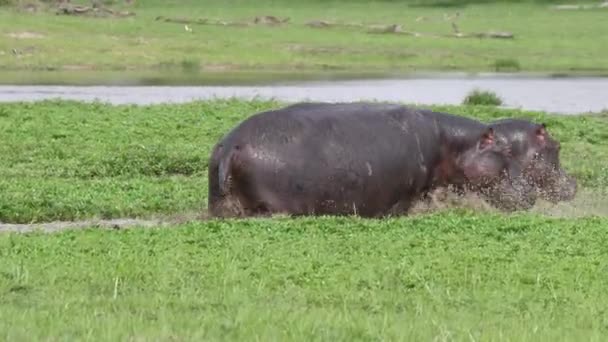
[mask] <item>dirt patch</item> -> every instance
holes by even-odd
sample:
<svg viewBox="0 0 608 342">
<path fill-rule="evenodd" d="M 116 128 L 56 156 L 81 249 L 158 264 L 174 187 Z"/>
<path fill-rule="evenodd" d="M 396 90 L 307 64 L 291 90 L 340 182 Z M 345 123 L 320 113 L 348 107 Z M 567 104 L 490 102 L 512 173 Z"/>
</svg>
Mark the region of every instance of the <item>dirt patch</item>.
<svg viewBox="0 0 608 342">
<path fill-rule="evenodd" d="M 207 218 L 206 214 L 186 213 L 181 214 L 161 216 L 150 218 L 127 218 L 105 219 L 92 219 L 76 221 L 58 221 L 41 223 L 25 224 L 0 223 L 0 233 L 10 233 L 12 232 L 25 233 L 38 231 L 46 233 L 51 233 L 69 230 L 73 230 L 93 228 L 112 230 L 119 230 L 131 228 L 164 228 Z"/>
<path fill-rule="evenodd" d="M 452 22 L 452 27 L 453 33 L 447 34 L 434 34 L 404 30 L 400 24 L 396 24 L 377 26 L 370 27 L 367 31 L 368 34 L 398 34 L 416 37 L 445 38 L 476 38 L 513 39 L 514 35 L 510 32 L 499 32 L 495 31 L 481 32 L 465 33 L 461 32 L 456 24 Z"/>
<path fill-rule="evenodd" d="M 564 4 L 552 6 L 553 9 L 558 10 L 584 10 L 597 9 L 608 8 L 608 1 L 605 1 L 599 4 Z"/>
<path fill-rule="evenodd" d="M 43 34 L 34 32 L 24 31 L 22 32 L 15 32 L 7 33 L 6 36 L 16 39 L 41 39 L 47 37 Z"/>
<path fill-rule="evenodd" d="M 404 50 L 403 48 L 399 49 L 380 49 L 376 48 L 372 49 L 344 47 L 336 46 L 322 46 L 318 47 L 308 46 L 301 44 L 288 44 L 284 47 L 288 51 L 304 55 L 335 55 L 358 54 L 369 54 L 400 58 L 410 58 L 417 57 L 418 54 Z"/>
<path fill-rule="evenodd" d="M 36 52 L 37 48 L 34 46 L 25 46 L 27 47 L 19 48 L 15 48 L 11 49 L 11 53 L 18 58 L 27 57 L 31 56 Z"/>
<path fill-rule="evenodd" d="M 94 2 L 93 6 L 87 6 L 73 5 L 69 3 L 61 3 L 57 9 L 56 12 L 57 15 L 85 16 L 88 17 L 101 17 L 105 18 L 109 17 L 116 18 L 124 18 L 128 17 L 135 16 L 135 13 L 130 11 L 122 11 L 114 10 L 110 8 L 104 7 Z"/>
<path fill-rule="evenodd" d="M 68 221 L 59 221 L 46 223 L 28 224 L 0 224 L 0 232 L 17 232 L 24 233 L 38 231 L 49 233 L 72 229 L 96 228 L 115 229 L 122 229 L 135 226 L 142 227 L 158 227 L 163 226 L 163 222 L 158 220 L 125 219 L 113 219 L 111 220 L 100 220 Z"/>
<path fill-rule="evenodd" d="M 368 25 L 361 23 L 342 23 L 316 19 L 305 22 L 303 26 L 316 29 L 345 28 L 352 28 L 364 31 L 371 34 L 398 34 L 417 37 L 448 38 L 477 38 L 514 39 L 512 32 L 498 32 L 494 31 L 466 33 L 460 32 L 455 22 L 458 16 L 448 16 L 445 20 L 451 21 L 451 27 L 454 32 L 449 34 L 436 34 L 416 32 L 403 29 L 402 25 L 394 23 L 390 24 L 374 24 Z M 290 22 L 290 18 L 279 18 L 271 15 L 255 16 L 252 20 L 246 21 L 232 21 L 219 19 L 203 18 L 173 17 L 168 17 L 160 16 L 156 17 L 156 21 L 170 23 L 185 24 L 187 32 L 191 30 L 187 25 L 190 24 L 207 25 L 230 26 L 247 27 L 255 25 L 278 26 L 287 26 Z"/>
<path fill-rule="evenodd" d="M 87 71 L 94 70 L 96 66 L 92 65 L 65 65 L 61 67 L 63 70 L 74 71 Z"/>
<path fill-rule="evenodd" d="M 154 19 L 157 21 L 169 23 L 188 24 L 208 25 L 227 26 L 248 27 L 253 25 L 276 26 L 280 26 L 286 24 L 290 21 L 290 17 L 282 18 L 270 15 L 263 15 L 259 16 L 256 16 L 250 20 L 246 21 L 232 21 L 220 19 L 204 18 L 173 17 L 158 16 Z"/>
<path fill-rule="evenodd" d="M 360 23 L 348 23 L 334 22 L 323 20 L 312 20 L 307 22 L 303 25 L 314 28 L 324 28 L 339 27 L 356 28 L 360 28 L 365 26 L 364 24 Z"/>
<path fill-rule="evenodd" d="M 202 71 L 216 71 L 214 72 L 221 71 L 235 71 L 241 69 L 241 67 L 236 64 L 225 63 L 221 64 L 206 64 L 201 66 Z"/>
</svg>

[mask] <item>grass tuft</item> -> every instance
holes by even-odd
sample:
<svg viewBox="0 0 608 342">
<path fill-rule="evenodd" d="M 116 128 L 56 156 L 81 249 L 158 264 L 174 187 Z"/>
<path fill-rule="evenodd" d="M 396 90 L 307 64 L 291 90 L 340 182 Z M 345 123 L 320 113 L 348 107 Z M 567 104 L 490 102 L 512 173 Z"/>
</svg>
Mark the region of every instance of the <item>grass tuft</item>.
<svg viewBox="0 0 608 342">
<path fill-rule="evenodd" d="M 192 60 L 184 59 L 180 64 L 183 71 L 186 72 L 192 72 L 196 73 L 199 72 L 200 68 L 200 62 L 196 60 Z"/>
<path fill-rule="evenodd" d="M 518 60 L 509 58 L 505 58 L 507 59 L 497 59 L 494 63 L 494 67 L 495 71 L 509 71 L 513 72 L 515 71 L 519 71 L 522 69 L 520 64 Z"/>
<path fill-rule="evenodd" d="M 502 105 L 502 99 L 496 94 L 490 91 L 485 91 L 476 89 L 472 91 L 467 95 L 463 101 L 463 105 L 473 105 L 494 106 L 498 106 Z"/>
</svg>

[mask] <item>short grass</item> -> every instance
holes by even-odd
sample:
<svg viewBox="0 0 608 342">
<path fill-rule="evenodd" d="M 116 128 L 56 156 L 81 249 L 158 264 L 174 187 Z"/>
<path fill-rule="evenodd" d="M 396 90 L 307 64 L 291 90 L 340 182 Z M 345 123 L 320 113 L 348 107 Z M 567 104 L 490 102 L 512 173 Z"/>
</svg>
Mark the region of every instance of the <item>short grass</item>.
<svg viewBox="0 0 608 342">
<path fill-rule="evenodd" d="M 3 71 L 32 71 L 42 73 L 29 78 L 45 77 L 43 70 L 65 71 L 62 77 L 71 77 L 68 71 L 120 72 L 124 76 L 131 72 L 135 75 L 146 70 L 167 71 L 173 75 L 180 70 L 191 77 L 201 70 L 206 74 L 226 70 L 297 72 L 336 72 L 487 71 L 536 71 L 566 73 L 580 72 L 603 73 L 608 72 L 608 45 L 599 43 L 608 35 L 608 25 L 604 25 L 606 10 L 556 11 L 546 2 L 478 3 L 473 2 L 349 1 L 241 1 L 237 0 L 179 1 L 149 0 L 126 8 L 137 13 L 135 17 L 112 19 L 60 16 L 44 11 L 29 13 L 11 6 L 0 6 L 0 65 Z M 311 19 L 372 24 L 400 24 L 407 30 L 425 33 L 452 33 L 451 21 L 443 18 L 457 13 L 461 14 L 456 21 L 461 32 L 509 31 L 515 34 L 515 40 L 433 38 L 383 34 L 367 34 L 357 28 L 314 29 L 302 25 Z M 234 27 L 191 25 L 192 32 L 186 31 L 183 24 L 164 23 L 155 20 L 157 16 L 249 20 L 258 15 L 272 15 L 292 18 L 287 27 Z M 19 82 L 23 74 L 6 73 L 7 81 Z M 25 38 L 17 34 L 26 32 L 41 34 L 41 38 Z"/>
<path fill-rule="evenodd" d="M 277 108 L 285 104 L 269 101 L 218 100 L 183 104 L 139 106 L 61 101 L 46 101 L 34 103 L 9 103 L 0 105 L 0 222 L 13 222 L 20 223 L 91 218 L 142 217 L 159 214 L 196 213 L 207 207 L 207 163 L 213 145 L 234 126 L 250 115 L 266 109 Z M 605 115 L 585 116 L 560 116 L 483 106 L 436 106 L 432 108 L 477 118 L 484 121 L 507 117 L 523 117 L 546 123 L 551 133 L 562 142 L 563 165 L 578 178 L 584 188 L 598 192 L 608 189 L 608 119 Z"/>
<path fill-rule="evenodd" d="M 211 340 L 250 341 L 368 341 L 373 340 L 428 341 L 510 340 L 523 341 L 603 341 L 608 331 L 608 287 L 606 247 L 608 240 L 607 219 L 557 220 L 531 216 L 474 215 L 466 212 L 449 212 L 437 215 L 385 220 L 364 220 L 351 218 L 277 219 L 193 223 L 169 229 L 136 229 L 121 231 L 86 230 L 49 234 L 0 234 L 0 338 L 9 341 L 34 340 L 158 341 Z"/>
</svg>

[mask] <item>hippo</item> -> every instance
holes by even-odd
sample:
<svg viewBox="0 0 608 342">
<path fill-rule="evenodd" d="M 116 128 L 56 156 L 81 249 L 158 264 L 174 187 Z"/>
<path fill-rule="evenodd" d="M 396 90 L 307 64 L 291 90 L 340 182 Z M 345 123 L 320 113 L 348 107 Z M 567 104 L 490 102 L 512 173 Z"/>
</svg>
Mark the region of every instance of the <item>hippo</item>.
<svg viewBox="0 0 608 342">
<path fill-rule="evenodd" d="M 508 145 L 514 160 L 519 163 L 522 174 L 528 183 L 536 192 L 538 197 L 553 203 L 573 200 L 577 192 L 577 180 L 562 168 L 559 157 L 560 149 L 560 143 L 550 135 L 544 123 L 536 123 L 522 119 L 502 119 L 489 123 L 493 128 L 497 140 Z"/>
<path fill-rule="evenodd" d="M 209 185 L 208 208 L 212 217 L 232 217 L 263 216 L 275 214 L 302 215 L 357 215 L 363 217 L 377 217 L 406 214 L 414 202 L 436 187 L 454 184 L 467 187 L 484 194 L 503 210 L 528 209 L 534 201 L 533 194 L 521 176 L 520 164 L 512 162 L 508 146 L 497 143 L 493 127 L 468 118 L 395 104 L 357 102 L 351 103 L 311 103 L 305 102 L 254 114 L 232 129 L 213 147 L 208 168 Z"/>
</svg>

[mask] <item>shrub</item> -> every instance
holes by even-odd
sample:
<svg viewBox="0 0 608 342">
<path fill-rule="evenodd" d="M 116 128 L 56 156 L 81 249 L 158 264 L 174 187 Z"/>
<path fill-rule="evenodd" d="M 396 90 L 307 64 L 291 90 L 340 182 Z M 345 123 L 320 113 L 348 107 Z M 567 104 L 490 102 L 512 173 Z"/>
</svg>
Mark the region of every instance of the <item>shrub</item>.
<svg viewBox="0 0 608 342">
<path fill-rule="evenodd" d="M 483 105 L 498 106 L 502 104 L 502 100 L 499 96 L 494 93 L 490 91 L 484 91 L 476 89 L 469 93 L 465 98 L 463 102 L 464 105 Z"/>
</svg>

